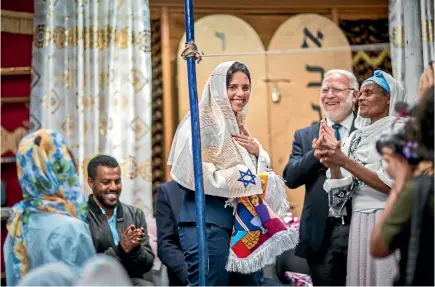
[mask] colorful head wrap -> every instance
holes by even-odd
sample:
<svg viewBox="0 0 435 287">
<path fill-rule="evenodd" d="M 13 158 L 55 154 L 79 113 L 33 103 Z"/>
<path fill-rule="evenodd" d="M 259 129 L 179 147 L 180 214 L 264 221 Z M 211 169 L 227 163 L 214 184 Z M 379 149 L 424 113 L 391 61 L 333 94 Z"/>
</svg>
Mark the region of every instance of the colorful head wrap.
<svg viewBox="0 0 435 287">
<path fill-rule="evenodd" d="M 86 218 L 87 208 L 86 198 L 81 191 L 77 172 L 62 135 L 51 130 L 41 129 L 24 137 L 20 143 L 17 154 L 17 173 L 24 199 L 12 207 L 10 217 L 7 226 L 11 238 L 13 249 L 13 258 L 15 274 L 18 280 L 29 271 L 29 265 L 26 248 L 27 242 L 27 225 L 31 214 L 46 212 L 56 213 L 78 218 L 84 222 Z"/>
</svg>

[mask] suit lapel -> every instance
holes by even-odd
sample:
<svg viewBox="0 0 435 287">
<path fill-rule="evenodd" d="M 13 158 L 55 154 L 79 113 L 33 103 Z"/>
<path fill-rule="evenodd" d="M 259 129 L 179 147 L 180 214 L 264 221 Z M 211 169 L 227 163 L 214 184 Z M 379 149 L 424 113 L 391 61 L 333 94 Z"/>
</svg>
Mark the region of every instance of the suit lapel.
<svg viewBox="0 0 435 287">
<path fill-rule="evenodd" d="M 314 138 L 318 138 L 319 137 L 320 123 L 317 123 L 312 126 L 313 127 L 312 130 L 312 137 L 308 140 L 310 141 L 309 144 L 310 148 L 309 150 L 313 149 L 312 148 L 311 145 L 312 147 L 312 141 Z"/>
<path fill-rule="evenodd" d="M 357 115 L 357 114 L 353 112 L 354 117 L 352 123 L 351 130 L 350 128 L 349 136 L 353 131 L 357 130 L 355 126 L 355 122 Z"/>
</svg>

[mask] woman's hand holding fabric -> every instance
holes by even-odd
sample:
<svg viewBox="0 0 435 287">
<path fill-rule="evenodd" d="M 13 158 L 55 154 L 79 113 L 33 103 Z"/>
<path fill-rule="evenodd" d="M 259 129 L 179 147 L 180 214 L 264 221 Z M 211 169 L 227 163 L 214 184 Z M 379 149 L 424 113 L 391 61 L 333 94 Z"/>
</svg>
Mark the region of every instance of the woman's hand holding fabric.
<svg viewBox="0 0 435 287">
<path fill-rule="evenodd" d="M 258 144 L 256 142 L 252 136 L 251 138 L 249 131 L 243 126 L 239 127 L 242 133 L 238 134 L 232 134 L 234 140 L 239 144 L 245 148 L 249 153 L 254 155 L 258 157 L 259 156 L 260 148 Z"/>
</svg>

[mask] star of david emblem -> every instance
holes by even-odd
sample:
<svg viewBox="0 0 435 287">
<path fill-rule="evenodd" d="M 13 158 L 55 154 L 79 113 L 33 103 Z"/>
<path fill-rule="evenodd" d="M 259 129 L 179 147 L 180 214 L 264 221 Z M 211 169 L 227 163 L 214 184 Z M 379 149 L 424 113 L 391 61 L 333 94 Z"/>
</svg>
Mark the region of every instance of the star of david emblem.
<svg viewBox="0 0 435 287">
<path fill-rule="evenodd" d="M 242 182 L 243 183 L 245 188 L 248 187 L 249 184 L 253 184 L 254 186 L 256 184 L 255 180 L 255 176 L 251 171 L 248 167 L 247 173 L 239 170 L 240 174 L 240 178 L 236 181 Z"/>
</svg>

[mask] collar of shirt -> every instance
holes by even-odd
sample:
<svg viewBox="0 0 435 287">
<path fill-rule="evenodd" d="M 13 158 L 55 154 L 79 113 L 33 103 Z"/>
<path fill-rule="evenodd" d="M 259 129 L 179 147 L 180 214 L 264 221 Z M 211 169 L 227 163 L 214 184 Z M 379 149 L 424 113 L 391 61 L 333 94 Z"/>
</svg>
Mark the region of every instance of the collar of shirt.
<svg viewBox="0 0 435 287">
<path fill-rule="evenodd" d="M 351 112 L 349 116 L 343 120 L 340 124 L 343 127 L 348 131 L 350 131 L 353 122 L 354 116 L 353 112 Z M 326 118 L 328 126 L 332 127 L 333 124 L 336 124 L 333 121 L 328 118 Z"/>
<path fill-rule="evenodd" d="M 108 221 L 112 221 L 116 219 L 117 215 L 117 208 L 116 206 L 111 217 Z M 99 206 L 100 209 L 105 216 L 106 214 L 106 213 L 105 209 L 104 209 Z"/>
</svg>

